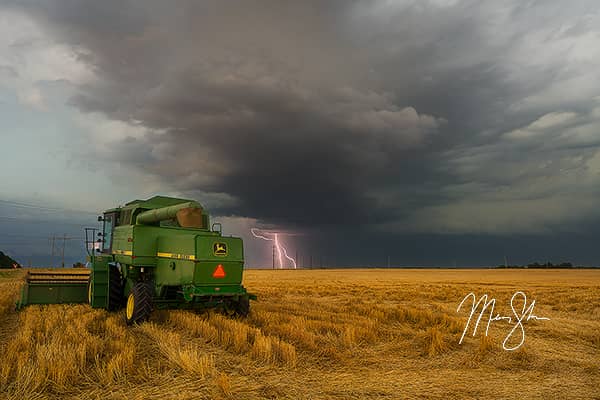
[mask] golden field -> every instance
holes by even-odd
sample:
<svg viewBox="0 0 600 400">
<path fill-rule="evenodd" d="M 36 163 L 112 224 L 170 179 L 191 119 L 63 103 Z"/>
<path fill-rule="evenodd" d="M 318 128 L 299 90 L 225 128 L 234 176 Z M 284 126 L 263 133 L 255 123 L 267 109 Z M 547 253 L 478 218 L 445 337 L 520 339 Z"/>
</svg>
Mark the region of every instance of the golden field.
<svg viewBox="0 0 600 400">
<path fill-rule="evenodd" d="M 427 398 L 444 399 L 481 398 L 523 399 L 600 399 L 600 270 L 403 270 L 248 270 L 243 284 L 259 297 L 247 319 L 232 319 L 216 313 L 196 314 L 185 311 L 156 311 L 149 323 L 127 328 L 122 313 L 110 313 L 83 305 L 30 306 L 16 313 L 14 306 L 24 273 L 19 271 L 0 272 L 0 399 L 11 399 L 377 399 Z M 535 314 L 551 320 L 524 322 L 526 337 L 523 347 L 515 351 L 502 350 L 502 342 L 513 325 L 501 320 L 493 322 L 487 337 L 482 335 L 487 320 L 481 322 L 477 336 L 468 336 L 458 345 L 469 311 L 455 311 L 465 295 L 473 291 L 478 297 L 486 293 L 497 300 L 496 311 L 510 316 L 509 300 L 516 290 L 525 291 L 529 301 L 536 300 Z"/>
</svg>

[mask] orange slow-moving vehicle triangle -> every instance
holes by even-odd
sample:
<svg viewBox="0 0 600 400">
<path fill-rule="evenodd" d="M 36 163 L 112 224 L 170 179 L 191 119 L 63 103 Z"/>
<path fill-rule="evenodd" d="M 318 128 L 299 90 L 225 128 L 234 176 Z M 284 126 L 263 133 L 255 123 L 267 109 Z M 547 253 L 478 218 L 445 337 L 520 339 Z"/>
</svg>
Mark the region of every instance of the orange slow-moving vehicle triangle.
<svg viewBox="0 0 600 400">
<path fill-rule="evenodd" d="M 224 278 L 226 275 L 225 271 L 222 265 L 220 263 L 216 268 L 212 275 L 215 278 Z"/>
</svg>

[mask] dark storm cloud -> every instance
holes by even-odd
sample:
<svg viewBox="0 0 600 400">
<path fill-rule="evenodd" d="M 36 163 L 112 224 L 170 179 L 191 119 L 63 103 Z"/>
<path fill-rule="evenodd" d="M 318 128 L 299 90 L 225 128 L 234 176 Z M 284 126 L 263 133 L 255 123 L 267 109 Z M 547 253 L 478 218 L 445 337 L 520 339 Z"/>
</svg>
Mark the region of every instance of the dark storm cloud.
<svg viewBox="0 0 600 400">
<path fill-rule="evenodd" d="M 109 118 L 142 125 L 151 130 L 145 137 L 113 143 L 112 161 L 154 174 L 173 190 L 223 199 L 216 212 L 256 218 L 270 225 L 378 225 L 384 229 L 432 232 L 507 232 L 528 225 L 535 231 L 573 219 L 564 190 L 581 192 L 579 218 L 596 214 L 589 205 L 600 168 L 597 134 L 600 119 L 599 76 L 594 67 L 598 61 L 598 7 L 592 2 L 509 2 L 483 4 L 471 1 L 389 2 L 291 2 L 269 1 L 256 4 L 224 2 L 117 2 L 98 2 L 91 6 L 77 2 L 19 2 L 14 6 L 37 19 L 57 41 L 72 45 L 80 59 L 92 66 L 98 79 L 80 87 L 70 103 L 84 112 L 102 112 Z"/>
</svg>

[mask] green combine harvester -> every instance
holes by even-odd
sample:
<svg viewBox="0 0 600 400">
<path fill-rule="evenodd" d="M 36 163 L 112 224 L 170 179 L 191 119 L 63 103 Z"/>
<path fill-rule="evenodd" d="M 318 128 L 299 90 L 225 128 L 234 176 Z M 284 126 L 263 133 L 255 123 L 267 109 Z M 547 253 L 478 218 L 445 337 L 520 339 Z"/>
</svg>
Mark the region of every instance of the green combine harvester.
<svg viewBox="0 0 600 400">
<path fill-rule="evenodd" d="M 30 304 L 88 303 L 93 307 L 115 311 L 125 307 L 126 322 L 130 324 L 146 320 L 154 309 L 220 309 L 231 315 L 248 316 L 251 299 L 255 300 L 256 296 L 248 293 L 241 283 L 244 266 L 243 242 L 239 237 L 223 237 L 220 224 L 216 223 L 209 229 L 210 224 L 209 217 L 198 202 L 188 200 L 158 196 L 145 201 L 137 200 L 118 208 L 107 210 L 98 220 L 104 224 L 97 240 L 93 230 L 86 229 L 86 249 L 93 249 L 88 251 L 89 271 L 82 269 L 29 272 L 17 308 Z"/>
</svg>

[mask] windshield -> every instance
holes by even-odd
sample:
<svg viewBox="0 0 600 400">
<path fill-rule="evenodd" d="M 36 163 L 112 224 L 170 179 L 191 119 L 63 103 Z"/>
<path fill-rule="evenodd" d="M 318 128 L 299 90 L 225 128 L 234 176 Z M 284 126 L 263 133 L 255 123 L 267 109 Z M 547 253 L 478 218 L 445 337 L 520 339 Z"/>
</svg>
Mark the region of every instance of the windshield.
<svg viewBox="0 0 600 400">
<path fill-rule="evenodd" d="M 110 250 L 111 248 L 112 235 L 113 227 L 113 214 L 105 214 L 104 219 L 104 228 L 103 233 L 104 231 L 103 240 L 104 238 L 103 245 L 103 250 Z"/>
</svg>

